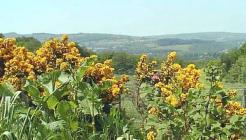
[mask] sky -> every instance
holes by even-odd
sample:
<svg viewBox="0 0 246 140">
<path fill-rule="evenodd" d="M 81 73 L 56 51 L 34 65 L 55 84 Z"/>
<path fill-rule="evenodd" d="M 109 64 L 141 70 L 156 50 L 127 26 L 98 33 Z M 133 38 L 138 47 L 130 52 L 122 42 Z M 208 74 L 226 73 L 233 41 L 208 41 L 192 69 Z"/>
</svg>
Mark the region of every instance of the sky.
<svg viewBox="0 0 246 140">
<path fill-rule="evenodd" d="M 100 33 L 121 34 L 139 36 L 170 34 L 200 32 L 237 32 L 246 33 L 246 0 L 0 0 L 0 32 L 6 33 L 9 32 L 14 32 L 23 34 L 44 32 L 49 33 Z"/>
</svg>

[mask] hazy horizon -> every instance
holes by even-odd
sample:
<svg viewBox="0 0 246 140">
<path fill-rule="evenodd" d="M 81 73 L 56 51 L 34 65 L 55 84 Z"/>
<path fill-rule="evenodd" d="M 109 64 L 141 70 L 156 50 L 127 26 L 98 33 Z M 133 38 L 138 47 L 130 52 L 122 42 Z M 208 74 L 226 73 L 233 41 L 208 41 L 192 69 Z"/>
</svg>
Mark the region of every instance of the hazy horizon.
<svg viewBox="0 0 246 140">
<path fill-rule="evenodd" d="M 164 35 L 162 36 L 169 35 L 174 35 L 189 34 L 195 34 L 210 33 L 224 33 L 239 34 L 246 34 L 246 32 L 221 32 L 223 31 L 219 32 L 220 31 L 216 32 L 212 31 L 210 32 L 194 32 L 182 33 L 178 33 L 162 34 L 146 35 L 133 35 L 123 34 L 107 33 L 100 33 L 94 32 L 90 33 L 86 32 L 68 33 L 55 33 L 45 32 L 41 32 L 25 33 L 10 32 L 2 33 L 4 34 L 8 34 L 15 33 L 20 35 L 24 35 L 39 34 L 52 34 L 56 35 L 65 34 L 102 34 L 115 35 L 130 36 L 142 37 L 155 36 L 160 36 Z"/>
<path fill-rule="evenodd" d="M 10 0 L 1 2 L 2 5 L 0 19 L 0 32 L 6 33 L 13 32 L 21 34 L 42 33 L 60 34 L 63 33 L 71 34 L 76 33 L 87 33 L 116 34 L 134 36 L 148 36 L 157 35 L 178 34 L 189 33 L 212 32 L 221 32 L 246 33 L 246 14 L 245 9 L 246 1 L 242 0 L 233 1 L 215 0 L 217 1 L 209 0 L 204 1 L 200 0 L 188 0 L 184 1 L 174 0 L 155 0 L 151 1 L 145 0 L 124 0 L 119 1 L 109 0 L 102 1 L 98 0 L 85 1 L 73 0 L 69 1 L 59 0 L 48 1 L 50 0 L 36 1 L 29 0 L 21 1 Z"/>
</svg>

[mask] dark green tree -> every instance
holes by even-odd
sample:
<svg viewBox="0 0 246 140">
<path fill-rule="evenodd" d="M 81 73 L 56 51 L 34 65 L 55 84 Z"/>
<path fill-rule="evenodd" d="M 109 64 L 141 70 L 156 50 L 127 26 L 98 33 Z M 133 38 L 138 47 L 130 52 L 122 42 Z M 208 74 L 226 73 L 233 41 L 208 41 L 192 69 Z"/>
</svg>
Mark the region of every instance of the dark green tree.
<svg viewBox="0 0 246 140">
<path fill-rule="evenodd" d="M 76 47 L 77 47 L 79 51 L 81 56 L 85 57 L 89 57 L 90 55 L 95 54 L 92 50 L 89 49 L 84 46 L 80 46 L 76 41 Z"/>
<path fill-rule="evenodd" d="M 4 36 L 1 32 L 0 34 L 0 38 L 4 38 Z"/>
<path fill-rule="evenodd" d="M 17 39 L 16 37 L 17 44 L 18 46 L 22 46 L 26 48 L 30 51 L 34 52 L 36 50 L 40 47 L 41 47 L 41 42 L 36 39 L 32 37 L 18 37 Z"/>
</svg>

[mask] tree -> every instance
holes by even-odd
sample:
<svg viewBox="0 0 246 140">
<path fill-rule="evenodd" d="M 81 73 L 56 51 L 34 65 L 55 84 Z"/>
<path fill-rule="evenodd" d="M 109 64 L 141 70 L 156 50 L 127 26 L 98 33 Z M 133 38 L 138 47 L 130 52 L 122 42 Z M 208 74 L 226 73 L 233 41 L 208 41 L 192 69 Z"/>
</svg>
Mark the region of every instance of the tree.
<svg viewBox="0 0 246 140">
<path fill-rule="evenodd" d="M 235 63 L 239 56 L 240 55 L 238 50 L 236 49 L 234 49 L 232 50 L 227 53 L 222 54 L 220 58 L 221 59 L 221 63 L 225 65 L 225 70 L 228 71 L 229 71 L 229 70 L 233 65 Z"/>
<path fill-rule="evenodd" d="M 239 82 L 246 83 L 246 55 L 242 55 L 242 57 L 241 55 L 233 66 L 228 72 L 228 74 L 226 78 L 227 81 L 232 82 Z"/>
<path fill-rule="evenodd" d="M 1 32 L 0 34 L 0 38 L 4 38 L 4 36 Z"/>
<path fill-rule="evenodd" d="M 89 49 L 84 46 L 80 46 L 76 41 L 76 47 L 77 47 L 79 51 L 81 56 L 85 57 L 89 57 L 90 55 L 95 54 L 92 50 Z"/>
<path fill-rule="evenodd" d="M 17 44 L 18 46 L 22 46 L 26 47 L 29 51 L 33 51 L 32 52 L 36 50 L 40 47 L 41 47 L 41 42 L 36 39 L 32 37 L 18 37 L 20 38 L 16 38 Z"/>
<path fill-rule="evenodd" d="M 125 52 L 119 53 L 121 52 L 118 52 L 114 54 L 112 59 L 113 63 L 113 67 L 115 68 L 117 74 L 118 73 L 120 74 L 123 73 L 133 74 L 136 67 L 136 64 L 138 60 L 138 56 L 136 55 L 132 55 Z"/>
</svg>

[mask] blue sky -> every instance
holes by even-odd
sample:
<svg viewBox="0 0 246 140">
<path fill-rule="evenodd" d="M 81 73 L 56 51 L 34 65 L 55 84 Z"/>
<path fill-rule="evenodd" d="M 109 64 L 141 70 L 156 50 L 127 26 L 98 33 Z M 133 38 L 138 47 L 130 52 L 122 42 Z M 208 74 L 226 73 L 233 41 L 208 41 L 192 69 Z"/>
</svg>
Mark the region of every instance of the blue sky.
<svg viewBox="0 0 246 140">
<path fill-rule="evenodd" d="M 147 35 L 170 34 L 177 33 L 204 32 L 216 31 L 235 32 L 246 32 L 246 0 L 0 0 L 0 32 L 35 33 L 39 32 L 58 33 L 77 33 L 81 32 L 88 33 L 111 33 L 116 34 L 139 35 L 143 36 Z"/>
</svg>

